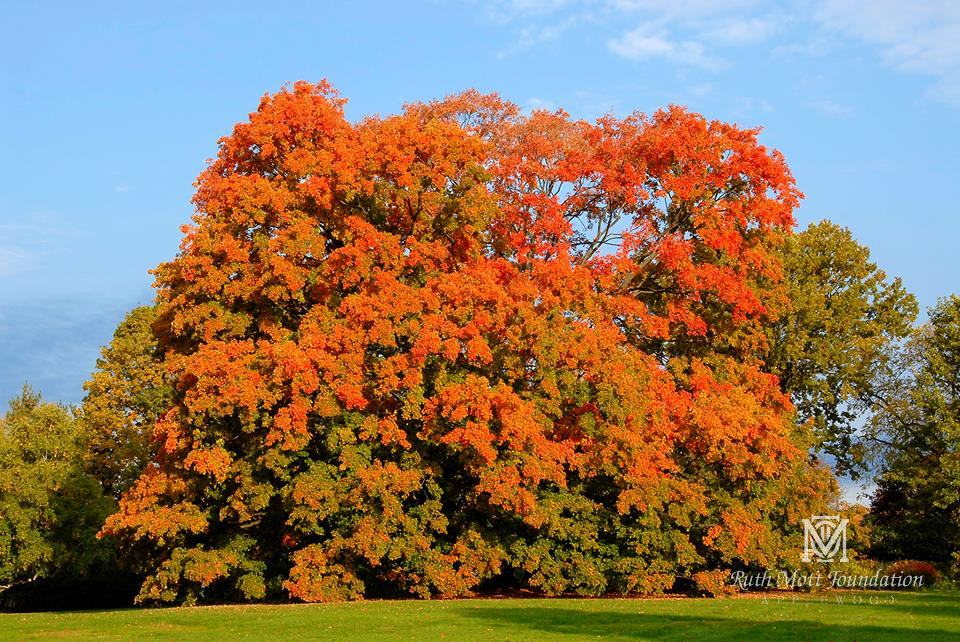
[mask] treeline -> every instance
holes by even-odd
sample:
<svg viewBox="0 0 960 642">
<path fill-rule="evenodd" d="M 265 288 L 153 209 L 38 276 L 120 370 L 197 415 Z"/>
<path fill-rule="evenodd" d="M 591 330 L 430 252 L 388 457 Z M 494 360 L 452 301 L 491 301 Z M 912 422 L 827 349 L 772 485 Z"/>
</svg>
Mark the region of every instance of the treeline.
<svg viewBox="0 0 960 642">
<path fill-rule="evenodd" d="M 802 518 L 837 510 L 838 486 L 824 459 L 838 472 L 879 479 L 872 512 L 857 516 L 853 537 L 862 556 L 929 559 L 949 571 L 958 542 L 957 392 L 960 298 L 943 299 L 919 327 L 915 299 L 874 265 L 849 231 L 825 221 L 794 234 L 792 211 L 801 197 L 781 156 L 758 145 L 756 133 L 676 109 L 585 123 L 562 112 L 525 114 L 499 98 L 470 92 L 351 125 L 343 118 L 342 101 L 327 85 L 298 84 L 271 97 L 221 142 L 220 155 L 198 179 L 196 216 L 176 259 L 157 268 L 157 305 L 132 311 L 106 347 L 77 410 L 47 403 L 26 389 L 0 423 L 0 578 L 7 604 L 60 595 L 56 608 L 76 597 L 183 603 L 272 599 L 333 600 L 373 596 L 452 596 L 487 590 L 531 589 L 548 593 L 721 592 L 729 571 L 798 568 Z"/>
</svg>

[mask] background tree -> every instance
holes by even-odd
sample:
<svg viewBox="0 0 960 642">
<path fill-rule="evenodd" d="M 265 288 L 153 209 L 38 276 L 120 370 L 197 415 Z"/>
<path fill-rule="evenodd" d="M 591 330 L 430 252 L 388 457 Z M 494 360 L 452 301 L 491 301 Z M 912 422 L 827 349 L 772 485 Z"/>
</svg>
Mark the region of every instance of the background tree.
<svg viewBox="0 0 960 642">
<path fill-rule="evenodd" d="M 905 291 L 899 277 L 891 280 L 869 258 L 869 249 L 856 242 L 849 230 L 827 221 L 821 221 L 796 234 L 787 236 L 781 252 L 789 304 L 784 315 L 768 328 L 771 349 L 766 359 L 768 369 L 779 377 L 781 388 L 792 397 L 800 422 L 812 422 L 818 449 L 833 457 L 837 472 L 858 475 L 866 469 L 870 444 L 858 435 L 870 413 L 882 402 L 880 384 L 889 372 L 892 351 L 909 333 L 917 313 L 916 299 Z"/>
<path fill-rule="evenodd" d="M 96 480 L 82 471 L 83 440 L 70 410 L 60 405 L 43 402 L 40 396 L 25 387 L 21 396 L 11 401 L 9 410 L 0 420 L 0 584 L 8 586 L 49 577 L 82 577 L 95 568 L 102 569 L 111 564 L 113 551 L 96 540 L 95 534 L 116 504 L 103 495 Z"/>
<path fill-rule="evenodd" d="M 87 437 L 85 468 L 98 479 L 107 493 L 118 498 L 141 474 L 154 455 L 153 430 L 160 416 L 171 404 L 172 389 L 165 380 L 164 366 L 152 328 L 155 317 L 154 307 L 142 306 L 130 311 L 117 328 L 110 344 L 102 350 L 96 370 L 84 386 L 86 394 L 78 416 Z"/>
<path fill-rule="evenodd" d="M 174 378 L 173 403 L 157 423 L 157 453 L 102 529 L 148 570 L 140 601 L 258 599 L 282 593 L 311 602 L 375 594 L 460 595 L 488 582 L 560 592 L 663 591 L 679 576 L 736 566 L 775 564 L 795 555 L 795 530 L 786 527 L 821 507 L 834 485 L 829 473 L 808 462 L 809 431 L 794 422 L 790 402 L 763 366 L 763 326 L 782 299 L 776 246 L 800 197 L 783 157 L 758 145 L 757 134 L 676 108 L 589 123 L 542 110 L 527 116 L 498 97 L 469 92 L 433 103 L 408 105 L 399 115 L 348 123 L 341 98 L 326 84 L 298 83 L 272 96 L 221 141 L 218 156 L 198 179 L 194 220 L 175 259 L 158 267 L 157 331 L 166 366 Z"/>
<path fill-rule="evenodd" d="M 883 445 L 883 463 L 872 505 L 872 519 L 876 530 L 874 552 L 885 559 L 918 559 L 944 563 L 952 559 L 960 564 L 960 401 L 960 297 L 955 295 L 941 300 L 929 313 L 929 320 L 914 333 L 902 354 L 899 369 L 890 380 L 886 403 L 871 425 L 876 440 Z"/>
</svg>

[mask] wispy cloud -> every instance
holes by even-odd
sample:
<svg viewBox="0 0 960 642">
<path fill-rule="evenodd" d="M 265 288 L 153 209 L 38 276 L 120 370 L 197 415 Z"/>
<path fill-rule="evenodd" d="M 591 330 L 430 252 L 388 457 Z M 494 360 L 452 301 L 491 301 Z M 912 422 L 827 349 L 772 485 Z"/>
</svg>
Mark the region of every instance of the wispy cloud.
<svg viewBox="0 0 960 642">
<path fill-rule="evenodd" d="M 36 261 L 36 256 L 22 247 L 11 245 L 0 245 L 0 277 L 7 277 L 25 271 L 32 269 Z"/>
<path fill-rule="evenodd" d="M 836 45 L 836 39 L 824 33 L 816 33 L 798 41 L 792 41 L 777 45 L 773 47 L 772 52 L 774 55 L 786 57 L 795 57 L 799 56 L 808 57 L 823 57 L 832 51 Z"/>
<path fill-rule="evenodd" d="M 100 347 L 109 341 L 113 330 L 125 312 L 137 305 L 148 304 L 152 301 L 152 292 L 146 292 L 124 295 L 99 293 L 80 296 L 19 301 L 4 301 L 0 309 L 0 352 L 4 357 L 0 362 L 0 408 L 19 391 L 24 383 L 30 383 L 48 399 L 72 403 L 78 403 L 83 397 L 82 383 L 94 369 Z"/>
<path fill-rule="evenodd" d="M 757 45 L 767 40 L 780 31 L 788 19 L 785 15 L 771 13 L 762 15 L 753 13 L 754 2 L 719 2 L 711 0 L 615 0 L 607 4 L 608 8 L 619 12 L 616 18 L 621 21 L 640 21 L 640 26 L 608 41 L 608 46 L 613 53 L 632 60 L 643 60 L 657 57 L 680 64 L 714 70 L 728 66 L 719 51 L 726 48 Z"/>
<path fill-rule="evenodd" d="M 613 94 L 593 91 L 587 91 L 579 90 L 574 92 L 573 104 L 578 111 L 583 114 L 595 115 L 611 113 L 616 113 L 623 108 L 622 101 L 622 97 Z"/>
<path fill-rule="evenodd" d="M 578 23 L 600 24 L 615 30 L 615 35 L 606 40 L 607 50 L 624 59 L 637 62 L 660 60 L 684 66 L 713 70 L 723 69 L 727 64 L 720 52 L 723 48 L 755 45 L 765 41 L 780 31 L 787 18 L 783 14 L 757 13 L 755 0 L 602 0 L 591 2 L 584 0 L 513 0 L 494 2 L 486 7 L 488 16 L 502 24 L 523 23 L 511 44 L 497 53 L 500 58 L 559 39 Z M 623 29 L 622 25 L 633 24 L 632 28 Z M 558 14 L 565 15 L 563 20 L 556 20 Z"/>
<path fill-rule="evenodd" d="M 732 49 L 763 46 L 762 55 L 795 56 L 823 56 L 852 41 L 873 49 L 885 65 L 900 72 L 927 75 L 934 80 L 929 92 L 930 97 L 960 106 L 960 3 L 956 0 L 815 0 L 811 3 L 785 3 L 774 5 L 751 0 L 495 0 L 486 7 L 487 15 L 516 29 L 511 45 L 500 51 L 500 57 L 568 37 L 573 25 L 595 24 L 605 36 L 606 49 L 613 55 L 632 62 L 665 62 L 684 67 L 715 71 L 730 67 L 735 59 Z M 845 108 L 823 102 L 809 106 L 831 115 L 843 115 Z"/>
<path fill-rule="evenodd" d="M 682 65 L 712 69 L 722 68 L 726 63 L 721 59 L 706 55 L 703 45 L 696 41 L 672 38 L 666 30 L 654 29 L 644 26 L 628 32 L 619 37 L 610 39 L 607 44 L 610 51 L 625 59 L 639 61 L 661 59 Z"/>
<path fill-rule="evenodd" d="M 766 16 L 762 17 L 750 17 L 739 19 L 726 19 L 714 28 L 708 30 L 704 35 L 707 41 L 729 46 L 745 46 L 757 44 L 767 40 L 781 30 L 785 22 L 784 18 L 777 16 Z"/>
<path fill-rule="evenodd" d="M 688 89 L 688 93 L 692 96 L 697 97 L 701 97 L 706 96 L 712 93 L 714 89 L 713 83 L 700 83 L 693 86 Z"/>
<path fill-rule="evenodd" d="M 577 16 L 571 16 L 563 21 L 545 26 L 529 27 L 523 27 L 516 41 L 511 45 L 498 53 L 498 58 L 505 58 L 538 45 L 544 44 L 556 40 L 575 24 L 578 20 Z"/>
<path fill-rule="evenodd" d="M 809 107 L 827 116 L 834 117 L 843 117 L 851 115 L 854 111 L 851 107 L 838 103 L 828 98 L 815 99 L 808 103 Z"/>
<path fill-rule="evenodd" d="M 731 102 L 731 113 L 738 119 L 742 119 L 751 123 L 755 121 L 757 114 L 762 113 L 768 113 L 774 111 L 774 107 L 765 99 L 746 96 L 734 96 Z"/>
<path fill-rule="evenodd" d="M 572 99 L 562 106 L 576 117 L 585 117 L 590 118 L 609 113 L 616 113 L 620 105 L 620 100 L 612 95 L 588 91 L 577 90 L 573 92 Z M 550 111 L 556 111 L 560 106 L 556 101 L 546 98 L 534 96 L 529 98 L 522 103 L 522 108 L 528 113 L 538 109 Z"/>
<path fill-rule="evenodd" d="M 671 19 L 694 20 L 714 17 L 719 14 L 729 14 L 752 8 L 760 4 L 758 0 L 611 0 L 605 5 L 610 9 L 622 12 L 637 12 L 655 14 Z"/>
<path fill-rule="evenodd" d="M 59 214 L 52 212 L 34 212 L 18 217 L 0 215 L 0 276 L 8 276 L 29 271 L 39 266 L 45 257 L 62 246 L 64 240 L 75 239 L 79 233 L 75 228 L 69 225 Z"/>
<path fill-rule="evenodd" d="M 498 22 L 508 22 L 520 18 L 550 14 L 578 3 L 574 0 L 490 0 L 482 3 L 487 16 Z"/>
<path fill-rule="evenodd" d="M 557 109 L 557 105 L 552 101 L 536 97 L 531 97 L 524 102 L 523 107 L 528 112 L 535 110 L 544 110 L 553 111 Z"/>
<path fill-rule="evenodd" d="M 960 106 L 960 4 L 955 0 L 917 0 L 908 3 L 895 0 L 823 0 L 815 16 L 824 28 L 847 37 L 862 41 L 876 48 L 885 64 L 900 71 L 928 75 L 936 79 L 929 93 L 935 98 Z"/>
</svg>

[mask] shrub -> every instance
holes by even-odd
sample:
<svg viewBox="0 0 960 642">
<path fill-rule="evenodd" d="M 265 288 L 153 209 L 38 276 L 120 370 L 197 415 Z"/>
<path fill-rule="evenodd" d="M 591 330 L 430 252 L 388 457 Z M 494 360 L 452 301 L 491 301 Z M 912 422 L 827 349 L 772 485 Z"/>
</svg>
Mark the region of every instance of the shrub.
<svg viewBox="0 0 960 642">
<path fill-rule="evenodd" d="M 885 571 L 888 575 L 907 576 L 919 576 L 922 582 L 919 586 L 926 587 L 932 587 L 940 578 L 940 573 L 933 565 L 927 562 L 911 560 L 903 560 L 894 563 L 886 567 Z"/>
<path fill-rule="evenodd" d="M 732 594 L 736 592 L 736 588 L 729 584 L 730 570 L 712 570 L 694 573 L 692 577 L 695 583 L 697 591 L 708 596 L 719 596 Z"/>
</svg>

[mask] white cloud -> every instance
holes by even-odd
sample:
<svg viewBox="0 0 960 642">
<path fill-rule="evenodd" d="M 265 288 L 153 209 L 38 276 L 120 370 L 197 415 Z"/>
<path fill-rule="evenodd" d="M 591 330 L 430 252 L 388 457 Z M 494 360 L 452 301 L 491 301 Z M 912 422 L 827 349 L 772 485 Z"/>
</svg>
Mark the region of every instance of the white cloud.
<svg viewBox="0 0 960 642">
<path fill-rule="evenodd" d="M 817 18 L 824 27 L 839 34 L 862 41 L 876 48 L 887 65 L 900 71 L 929 75 L 937 79 L 930 93 L 941 100 L 960 105 L 960 3 L 955 0 L 917 0 L 909 3 L 895 0 L 823 0 L 817 12 Z"/>
<path fill-rule="evenodd" d="M 934 79 L 929 93 L 933 97 L 960 106 L 960 0 L 815 0 L 811 3 L 787 2 L 773 5 L 756 0 L 493 0 L 485 6 L 488 15 L 505 24 L 517 24 L 513 45 L 502 51 L 500 57 L 569 36 L 570 25 L 591 23 L 615 31 L 606 41 L 608 51 L 625 59 L 637 61 L 657 60 L 684 66 L 714 70 L 722 68 L 729 48 L 766 45 L 765 51 L 781 56 L 823 56 L 834 52 L 846 41 L 856 41 L 876 50 L 884 64 L 901 72 L 926 75 Z M 845 108 L 823 104 L 813 108 L 839 115 Z"/>
<path fill-rule="evenodd" d="M 574 99 L 573 104 L 575 112 L 585 116 L 597 116 L 612 113 L 616 113 L 624 107 L 621 102 L 621 98 L 614 94 L 600 93 L 593 91 L 587 91 L 579 90 L 574 92 Z"/>
<path fill-rule="evenodd" d="M 853 111 L 851 107 L 840 104 L 828 98 L 823 98 L 811 101 L 808 104 L 811 108 L 825 115 L 832 117 L 843 117 L 851 115 Z"/>
<path fill-rule="evenodd" d="M 4 245 L 0 247 L 0 276 L 9 276 L 32 269 L 36 262 L 36 258 L 32 253 L 21 247 L 10 245 Z"/>
<path fill-rule="evenodd" d="M 48 255 L 61 250 L 65 243 L 75 240 L 79 232 L 61 216 L 54 212 L 38 211 L 16 218 L 0 213 L 0 238 L 3 242 L 0 246 L 0 277 L 30 271 L 37 268 Z"/>
<path fill-rule="evenodd" d="M 635 16 L 646 21 L 640 27 L 608 41 L 608 49 L 622 57 L 634 60 L 660 58 L 681 64 L 716 70 L 727 65 L 713 50 L 717 48 L 754 45 L 766 40 L 780 30 L 785 18 L 779 15 L 753 15 L 754 0 L 610 0 L 607 4 L 608 11 L 621 21 Z M 670 37 L 674 32 L 683 36 Z"/>
<path fill-rule="evenodd" d="M 700 43 L 693 40 L 673 40 L 666 30 L 653 30 L 645 25 L 616 38 L 611 39 L 607 42 L 609 50 L 625 59 L 639 61 L 657 59 L 661 59 L 683 65 L 699 67 L 707 69 L 718 69 L 726 64 L 720 59 L 708 56 Z"/>
<path fill-rule="evenodd" d="M 722 21 L 720 25 L 708 31 L 705 35 L 705 39 L 710 42 L 730 46 L 745 46 L 759 43 L 768 39 L 781 29 L 784 19 L 773 16 L 739 19 L 730 19 Z"/>
<path fill-rule="evenodd" d="M 802 56 L 809 57 L 823 57 L 832 51 L 835 47 L 835 38 L 826 36 L 826 34 L 818 33 L 805 39 L 775 46 L 772 50 L 772 53 L 779 56 L 790 57 Z"/>
<path fill-rule="evenodd" d="M 778 14 L 757 14 L 757 0 L 575 0 L 500 0 L 487 5 L 487 13 L 495 22 L 522 24 L 512 44 L 498 53 L 501 58 L 558 39 L 577 23 L 605 24 L 616 28 L 625 23 L 639 26 L 607 39 L 607 47 L 613 53 L 625 59 L 637 61 L 657 59 L 681 65 L 714 70 L 727 66 L 715 49 L 726 47 L 754 45 L 764 41 L 781 30 L 785 17 Z M 565 16 L 562 21 L 557 21 L 557 16 Z M 554 24 L 545 24 L 552 18 Z"/>
<path fill-rule="evenodd" d="M 524 102 L 523 106 L 526 112 L 537 110 L 555 111 L 557 109 L 557 105 L 552 101 L 536 97 L 532 97 Z"/>
<path fill-rule="evenodd" d="M 514 11 L 521 12 L 534 12 L 539 13 L 547 11 L 553 11 L 566 5 L 569 4 L 569 0 L 509 0 L 508 4 L 511 6 Z"/>
<path fill-rule="evenodd" d="M 774 111 L 774 106 L 764 99 L 745 96 L 735 96 L 732 100 L 731 109 L 732 113 L 739 119 L 746 121 L 751 122 L 756 118 L 757 114 L 764 113 L 768 113 Z"/>
<path fill-rule="evenodd" d="M 492 0 L 483 3 L 487 16 L 498 22 L 506 22 L 523 17 L 548 15 L 575 3 L 570 0 Z"/>
<path fill-rule="evenodd" d="M 711 83 L 701 83 L 689 88 L 688 92 L 695 97 L 701 97 L 706 96 L 712 93 L 714 88 Z"/>
<path fill-rule="evenodd" d="M 563 21 L 555 24 L 539 27 L 524 27 L 521 31 L 516 42 L 509 47 L 499 52 L 498 57 L 503 58 L 515 54 L 532 47 L 556 40 L 565 32 L 577 22 L 577 16 L 572 16 Z"/>
<path fill-rule="evenodd" d="M 757 0 L 611 0 L 606 3 L 608 8 L 615 11 L 628 12 L 644 12 L 672 18 L 680 18 L 685 20 L 702 18 L 749 8 L 758 4 Z"/>
</svg>

